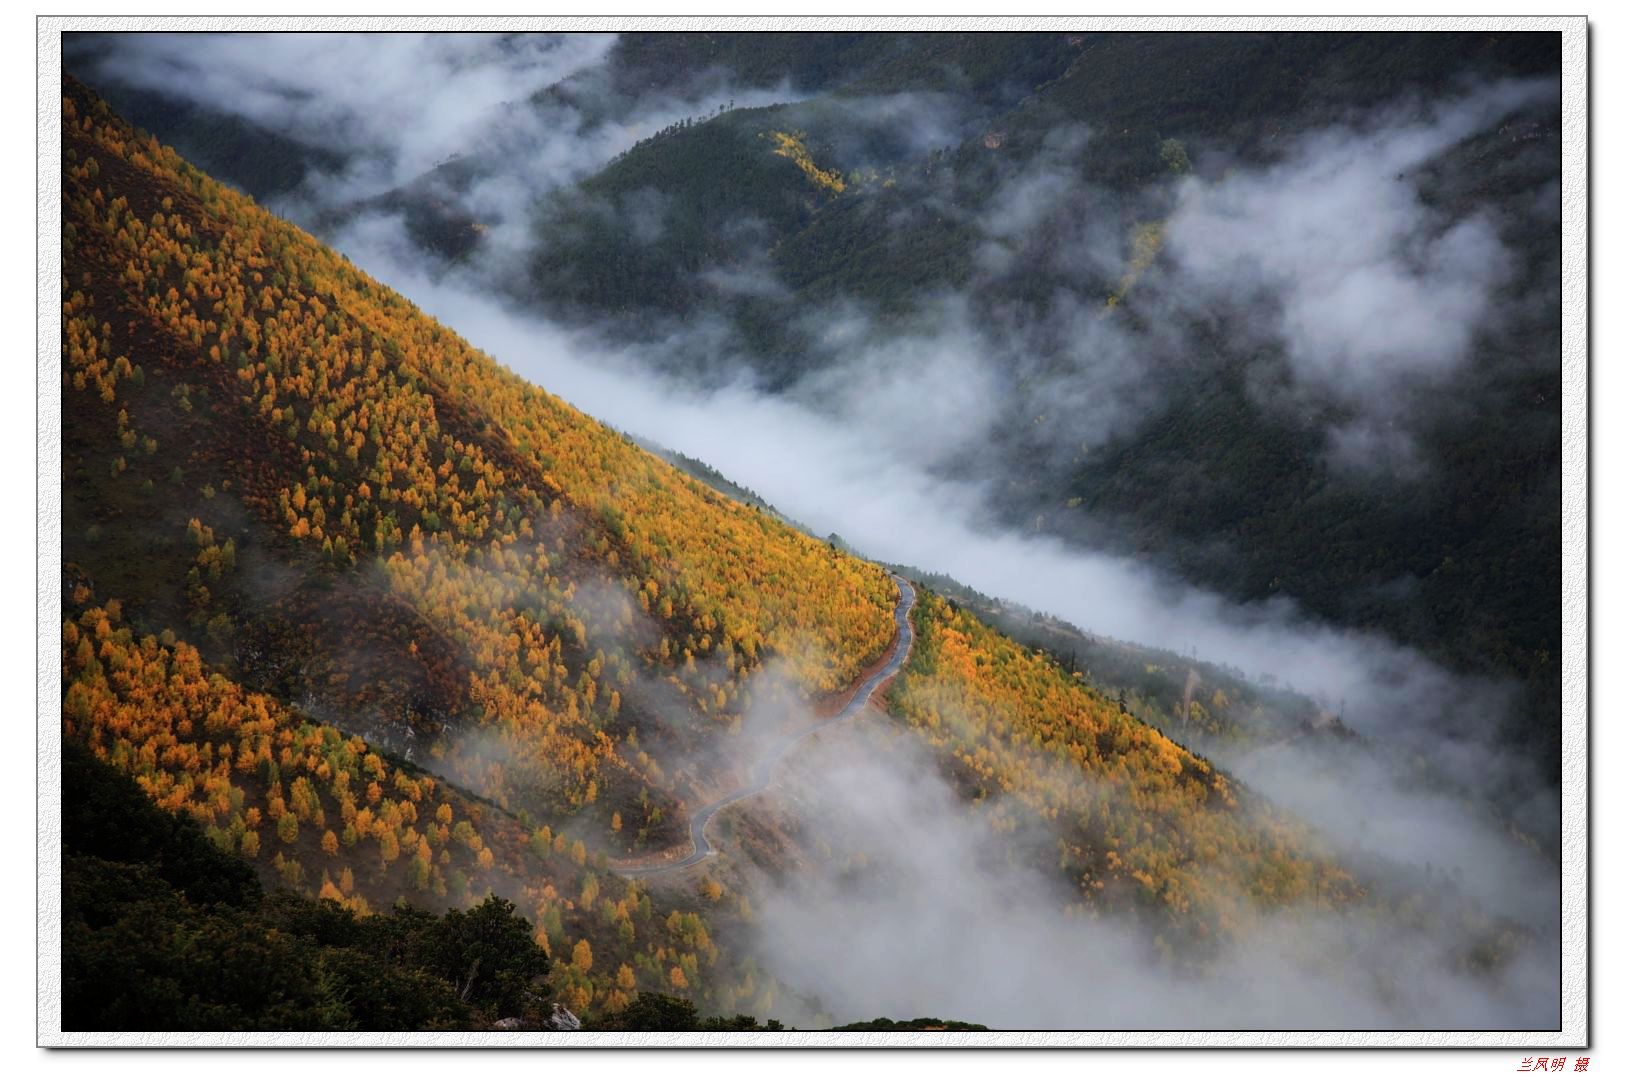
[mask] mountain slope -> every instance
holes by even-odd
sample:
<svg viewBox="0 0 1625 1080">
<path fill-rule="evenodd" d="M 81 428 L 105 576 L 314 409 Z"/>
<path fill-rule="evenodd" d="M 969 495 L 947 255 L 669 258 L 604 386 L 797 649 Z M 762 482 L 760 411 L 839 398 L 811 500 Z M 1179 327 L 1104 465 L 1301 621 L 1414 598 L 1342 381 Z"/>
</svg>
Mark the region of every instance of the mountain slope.
<svg viewBox="0 0 1625 1080">
<path fill-rule="evenodd" d="M 898 713 L 947 759 L 960 789 L 975 800 L 1008 793 L 998 812 L 1016 820 L 1049 821 L 1055 830 L 1059 869 L 1085 898 L 1112 889 L 1115 904 L 1166 916 L 1196 939 L 1216 937 L 1253 913 L 1279 904 L 1311 902 L 1341 907 L 1359 891 L 1351 878 L 1330 863 L 1304 857 L 1315 849 L 1303 831 L 1239 789 L 1218 770 L 1043 657 L 1017 645 L 946 602 L 931 596 L 921 607 L 916 651 L 894 696 Z"/>
<path fill-rule="evenodd" d="M 109 439 L 108 483 L 86 515 L 122 515 L 121 497 L 168 485 L 162 504 L 130 509 L 144 527 L 161 516 L 177 523 L 165 555 L 219 580 L 222 569 L 203 533 L 223 521 L 245 524 L 232 560 L 291 564 L 340 594 L 357 577 L 432 621 L 437 637 L 398 624 L 375 632 L 429 653 L 420 667 L 460 652 L 490 674 L 461 691 L 493 714 L 579 748 L 571 798 L 580 803 L 606 749 L 593 729 L 617 720 L 612 691 L 634 694 L 630 668 L 647 660 L 677 677 L 668 687 L 724 725 L 744 679 L 772 654 L 786 659 L 796 679 L 821 692 L 841 687 L 889 642 L 892 588 L 885 574 L 712 492 L 480 356 L 305 236 L 200 177 L 194 190 L 173 187 L 152 159 L 157 148 L 128 146 L 122 133 L 100 143 L 69 137 L 69 267 L 66 338 L 68 379 L 107 414 L 83 436 Z M 167 611 L 208 622 L 224 586 L 192 588 Z M 597 604 L 569 604 L 577 588 L 597 590 Z M 588 622 L 612 641 L 604 650 L 590 643 Z M 98 176 L 124 194 L 108 200 L 94 183 Z M 259 589 L 280 587 L 248 580 L 242 600 Z M 197 529 L 181 514 L 186 506 L 203 516 Z"/>
<path fill-rule="evenodd" d="M 315 243 L 126 127 L 71 81 L 65 95 L 64 480 L 66 730 L 140 778 L 156 800 L 204 820 L 216 842 L 253 857 L 266 877 L 377 910 L 402 897 L 430 906 L 461 903 L 494 889 L 524 904 L 551 947 L 573 954 L 560 968 L 567 1001 L 613 1010 L 638 986 L 708 995 L 717 949 L 693 908 L 650 908 L 646 893 L 604 869 L 601 852 L 652 850 L 673 841 L 682 804 L 750 705 L 753 674 L 767 667 L 810 696 L 842 687 L 890 642 L 893 588 L 885 573 L 722 497 L 496 366 Z M 425 766 L 510 809 L 484 804 L 425 772 Z"/>
<path fill-rule="evenodd" d="M 891 643 L 897 590 L 884 570 L 717 493 L 498 365 L 316 241 L 195 170 L 70 80 L 64 86 L 64 734 L 133 776 L 158 805 L 196 817 L 215 843 L 252 859 L 262 876 L 368 911 L 405 899 L 432 908 L 472 904 L 488 891 L 511 898 L 536 924 L 564 1002 L 581 1011 L 615 1013 L 638 991 L 688 992 L 721 1009 L 771 1014 L 774 984 L 746 955 L 749 895 L 679 880 L 653 891 L 609 871 L 609 859 L 675 845 L 688 809 L 749 756 L 745 734 L 785 734 L 810 705 L 846 689 Z M 1247 916 L 1293 903 L 1339 906 L 1361 895 L 1312 834 L 1240 791 L 1212 767 L 1057 667 L 929 596 L 914 621 L 920 644 L 891 702 L 973 809 L 1057 832 L 1037 857 L 1092 911 L 1132 911 L 1177 941 L 1224 938 Z"/>
</svg>

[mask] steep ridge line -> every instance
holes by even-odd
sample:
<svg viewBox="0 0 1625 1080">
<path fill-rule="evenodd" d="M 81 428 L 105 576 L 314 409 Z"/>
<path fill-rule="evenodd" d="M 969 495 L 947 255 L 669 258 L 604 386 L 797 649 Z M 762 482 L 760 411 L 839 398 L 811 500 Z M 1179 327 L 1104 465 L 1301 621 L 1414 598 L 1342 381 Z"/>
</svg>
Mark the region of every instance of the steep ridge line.
<svg viewBox="0 0 1625 1080">
<path fill-rule="evenodd" d="M 903 578 L 893 573 L 900 597 L 894 614 L 897 630 L 889 660 L 860 685 L 843 708 L 829 718 L 812 727 L 786 738 L 770 749 L 753 767 L 750 783 L 725 795 L 701 808 L 691 816 L 689 826 L 692 853 L 682 859 L 671 862 L 646 862 L 611 866 L 616 872 L 629 877 L 640 877 L 692 867 L 716 853 L 706 834 L 709 824 L 718 812 L 730 805 L 763 791 L 773 783 L 773 770 L 790 751 L 807 738 L 856 715 L 866 707 L 876 691 L 899 672 L 911 653 L 914 638 L 910 617 L 916 598 L 915 589 Z"/>
</svg>

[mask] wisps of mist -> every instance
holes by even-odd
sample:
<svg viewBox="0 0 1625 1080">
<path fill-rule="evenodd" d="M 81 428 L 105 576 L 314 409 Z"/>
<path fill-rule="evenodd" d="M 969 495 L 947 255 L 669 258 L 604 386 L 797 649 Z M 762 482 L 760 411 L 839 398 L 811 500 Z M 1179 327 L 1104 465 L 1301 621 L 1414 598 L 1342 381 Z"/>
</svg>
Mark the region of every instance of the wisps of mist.
<svg viewBox="0 0 1625 1080">
<path fill-rule="evenodd" d="M 501 121 L 500 105 L 518 102 L 601 60 L 614 41 L 613 35 L 493 35 L 404 33 L 400 34 L 124 34 L 92 66 L 88 74 L 234 113 L 306 145 L 336 148 L 359 157 L 340 196 L 372 195 L 407 182 L 485 139 Z"/>
<path fill-rule="evenodd" d="M 1536 949 L 1519 951 L 1492 979 L 1474 976 L 1462 961 L 1473 940 L 1447 913 L 1407 924 L 1361 907 L 1335 916 L 1295 909 L 1257 912 L 1258 922 L 1193 967 L 1162 954 L 1154 928 L 1118 915 L 1064 914 L 1070 896 L 1057 879 L 1003 858 L 1013 841 L 989 824 L 989 804 L 970 810 L 940 776 L 938 766 L 912 737 L 861 732 L 822 740 L 801 752 L 786 771 L 787 799 L 830 855 L 804 861 L 786 888 L 763 887 L 753 942 L 767 969 L 781 974 L 791 992 L 780 999 L 786 1022 L 814 1023 L 875 1016 L 971 1019 L 997 1027 L 1075 1029 L 1454 1029 L 1539 1028 L 1557 1023 L 1557 959 Z"/>
<path fill-rule="evenodd" d="M 1486 210 L 1456 218 L 1423 200 L 1414 173 L 1440 154 L 1523 107 L 1556 101 L 1557 85 L 1547 80 L 1502 81 L 1437 103 L 1411 102 L 1297 137 L 1267 168 L 1234 170 L 1212 179 L 1189 177 L 1182 181 L 1166 229 L 1168 252 L 1175 265 L 1166 293 L 1180 303 L 1214 305 L 1246 316 L 1241 322 L 1284 348 L 1290 376 L 1284 385 L 1258 385 L 1260 396 L 1323 399 L 1353 412 L 1332 431 L 1333 450 L 1343 464 L 1384 466 L 1415 452 L 1404 425 L 1407 394 L 1444 388 L 1468 362 L 1475 340 L 1496 324 L 1496 293 L 1511 278 L 1513 256 Z"/>
<path fill-rule="evenodd" d="M 155 92 L 242 118 L 306 146 L 334 151 L 346 161 L 338 170 L 315 167 L 298 190 L 273 200 L 276 210 L 302 222 L 414 184 L 425 184 L 435 196 L 454 202 L 483 224 L 486 259 L 518 260 L 534 245 L 529 212 L 541 194 L 590 174 L 639 141 L 680 120 L 714 114 L 724 103 L 742 108 L 796 99 L 788 85 L 768 90 L 732 86 L 723 71 L 708 71 L 662 95 L 623 95 L 601 77 L 615 34 L 225 34 L 107 34 L 79 47 L 85 77 Z"/>
</svg>

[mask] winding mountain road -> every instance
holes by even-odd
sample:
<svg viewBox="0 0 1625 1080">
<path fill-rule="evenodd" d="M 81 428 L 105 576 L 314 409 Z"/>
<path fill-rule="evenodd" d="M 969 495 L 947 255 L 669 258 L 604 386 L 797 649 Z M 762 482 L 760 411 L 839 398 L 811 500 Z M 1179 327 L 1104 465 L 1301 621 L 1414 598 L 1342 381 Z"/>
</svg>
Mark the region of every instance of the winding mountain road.
<svg viewBox="0 0 1625 1080">
<path fill-rule="evenodd" d="M 689 825 L 692 853 L 677 861 L 624 864 L 613 868 L 623 876 L 641 877 L 692 867 L 716 853 L 706 835 L 709 824 L 718 812 L 730 805 L 760 792 L 772 785 L 774 768 L 791 750 L 808 737 L 851 718 L 863 710 L 879 687 L 898 673 L 909 658 L 913 643 L 913 632 L 909 617 L 916 599 L 914 588 L 903 578 L 893 574 L 900 594 L 895 612 L 896 633 L 890 659 L 859 686 L 845 706 L 835 715 L 811 728 L 785 738 L 771 747 L 753 768 L 750 783 L 702 807 L 691 816 Z"/>
</svg>

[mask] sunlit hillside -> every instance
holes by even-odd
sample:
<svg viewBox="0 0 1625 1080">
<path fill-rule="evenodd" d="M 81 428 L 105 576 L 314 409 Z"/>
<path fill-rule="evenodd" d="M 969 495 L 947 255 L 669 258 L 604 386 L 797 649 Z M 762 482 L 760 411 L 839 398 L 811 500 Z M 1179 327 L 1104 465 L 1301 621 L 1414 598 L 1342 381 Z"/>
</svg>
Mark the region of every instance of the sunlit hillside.
<svg viewBox="0 0 1625 1080">
<path fill-rule="evenodd" d="M 713 490 L 487 356 L 309 235 L 195 169 L 70 79 L 63 86 L 63 738 L 133 779 L 158 808 L 194 820 L 215 848 L 252 865 L 260 882 L 335 903 L 356 916 L 389 914 L 399 901 L 434 912 L 476 908 L 491 894 L 507 899 L 550 964 L 550 999 L 597 1023 L 670 993 L 716 1011 L 771 1016 L 787 992 L 752 956 L 751 874 L 735 872 L 726 846 L 698 869 L 644 875 L 648 861 L 686 852 L 694 810 L 735 783 L 757 735 L 786 735 L 835 708 L 893 649 L 900 590 L 885 569 Z M 1275 909 L 1335 912 L 1367 895 L 1319 836 L 1070 671 L 924 591 L 907 665 L 868 714 L 929 751 L 968 812 L 984 812 L 1023 845 L 1012 850 L 1066 890 L 1071 914 L 1123 915 L 1151 928 L 1169 963 L 1186 943 L 1221 945 Z M 442 1003 L 403 1023 L 483 1024 L 536 1003 L 495 990 L 481 1013 Z M 763 168 L 808 168 L 762 139 Z M 321 1023 L 321 997 L 294 1021 Z M 793 881 L 795 861 L 768 868 Z"/>
</svg>

